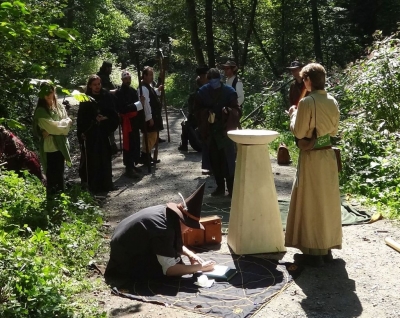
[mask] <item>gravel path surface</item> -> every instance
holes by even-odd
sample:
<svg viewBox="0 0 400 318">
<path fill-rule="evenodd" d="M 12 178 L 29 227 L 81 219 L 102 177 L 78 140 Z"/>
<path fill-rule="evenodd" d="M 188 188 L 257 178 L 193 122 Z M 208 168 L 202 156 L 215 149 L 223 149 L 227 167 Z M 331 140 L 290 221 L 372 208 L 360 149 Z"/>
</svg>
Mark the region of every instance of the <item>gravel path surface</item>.
<svg viewBox="0 0 400 318">
<path fill-rule="evenodd" d="M 344 317 L 366 317 L 383 318 L 400 317 L 400 253 L 384 244 L 384 238 L 388 236 L 400 242 L 399 222 L 382 220 L 372 224 L 347 226 L 343 228 L 343 250 L 333 250 L 334 262 L 319 269 L 306 267 L 297 280 L 252 317 L 270 317 L 274 318 L 293 317 Z M 193 151 L 181 152 L 177 150 L 180 139 L 180 124 L 182 119 L 178 112 L 170 112 L 169 117 L 171 136 L 171 142 L 161 143 L 159 151 L 160 164 L 157 164 L 157 170 L 151 174 L 142 173 L 143 177 L 137 181 L 126 178 L 123 174 L 122 156 L 116 157 L 113 162 L 113 173 L 115 181 L 121 188 L 109 194 L 103 207 L 107 212 L 107 221 L 110 225 L 109 230 L 111 236 L 114 226 L 125 217 L 143 208 L 153 205 L 179 201 L 178 190 L 186 197 L 202 182 L 206 181 L 205 202 L 213 202 L 210 194 L 215 187 L 214 178 L 201 175 L 201 154 Z M 178 309 L 168 308 L 157 305 L 133 301 L 110 295 L 109 291 L 104 284 L 104 289 L 97 292 L 95 297 L 99 300 L 99 304 L 108 312 L 110 317 L 203 317 L 205 316 Z M 289 199 L 295 171 L 293 166 L 278 166 L 275 159 L 271 158 L 278 199 Z M 288 248 L 288 252 L 270 256 L 291 262 L 296 249 Z M 220 251 L 228 251 L 225 235 Z M 167 139 L 166 129 L 161 134 L 162 139 Z M 100 263 L 108 261 L 106 254 Z M 226 197 L 220 200 L 230 200 Z"/>
</svg>

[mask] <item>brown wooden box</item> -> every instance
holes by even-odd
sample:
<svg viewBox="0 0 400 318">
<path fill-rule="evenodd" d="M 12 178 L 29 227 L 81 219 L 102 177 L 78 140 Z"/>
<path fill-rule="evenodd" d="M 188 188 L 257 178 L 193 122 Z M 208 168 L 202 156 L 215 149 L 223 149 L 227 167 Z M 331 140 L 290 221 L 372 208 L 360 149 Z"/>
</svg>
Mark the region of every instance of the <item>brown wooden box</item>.
<svg viewBox="0 0 400 318">
<path fill-rule="evenodd" d="M 217 244 L 221 243 L 222 239 L 222 234 L 221 229 L 222 223 L 220 217 L 216 215 L 205 217 L 200 219 L 201 224 L 203 224 L 205 230 L 193 229 L 189 232 L 183 233 L 183 244 L 186 246 L 199 246 L 209 244 Z"/>
</svg>

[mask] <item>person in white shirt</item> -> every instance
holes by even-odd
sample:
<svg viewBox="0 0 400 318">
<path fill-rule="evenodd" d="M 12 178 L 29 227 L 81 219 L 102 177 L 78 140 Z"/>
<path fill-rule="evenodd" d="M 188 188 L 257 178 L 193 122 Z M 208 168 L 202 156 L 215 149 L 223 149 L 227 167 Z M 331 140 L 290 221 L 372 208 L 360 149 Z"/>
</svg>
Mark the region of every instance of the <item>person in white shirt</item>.
<svg viewBox="0 0 400 318">
<path fill-rule="evenodd" d="M 142 72 L 142 80 L 140 84 L 141 88 L 141 93 L 139 87 L 138 94 L 140 97 L 142 92 L 145 99 L 144 107 L 146 126 L 147 124 L 147 139 L 148 149 L 146 147 L 145 139 L 143 135 L 142 148 L 141 163 L 146 165 L 146 160 L 148 160 L 147 149 L 151 153 L 152 148 L 157 144 L 159 131 L 164 129 L 163 125 L 162 112 L 162 105 L 158 97 L 163 89 L 163 85 L 161 85 L 157 88 L 153 88 L 151 85 L 153 82 L 154 75 L 153 68 L 146 66 Z M 151 162 L 154 163 L 154 159 L 151 159 Z M 157 163 L 161 161 L 158 159 Z"/>
<path fill-rule="evenodd" d="M 224 70 L 224 73 L 226 78 L 226 82 L 225 84 L 234 88 L 237 94 L 238 98 L 238 103 L 240 107 L 241 107 L 244 101 L 244 97 L 243 82 L 238 78 L 237 74 L 238 68 L 235 62 L 233 61 L 227 61 L 226 63 L 222 65 Z"/>
</svg>

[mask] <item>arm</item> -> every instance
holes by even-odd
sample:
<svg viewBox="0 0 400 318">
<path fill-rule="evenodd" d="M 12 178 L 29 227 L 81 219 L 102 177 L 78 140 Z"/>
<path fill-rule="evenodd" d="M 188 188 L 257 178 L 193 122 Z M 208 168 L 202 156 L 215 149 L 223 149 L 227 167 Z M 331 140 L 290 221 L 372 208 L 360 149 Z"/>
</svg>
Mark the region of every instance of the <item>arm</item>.
<svg viewBox="0 0 400 318">
<path fill-rule="evenodd" d="M 144 86 L 142 86 L 142 91 L 144 99 L 145 97 L 145 102 L 143 106 L 145 115 L 145 121 L 148 121 L 152 119 L 152 118 L 150 103 L 149 93 L 148 89 Z M 140 94 L 140 91 L 137 92 Z"/>
<path fill-rule="evenodd" d="M 70 128 L 72 124 L 72 120 L 69 118 L 63 119 L 59 121 L 56 121 L 48 119 L 43 118 L 39 118 L 38 120 L 38 124 L 41 129 L 46 131 L 48 134 L 53 135 L 68 135 Z"/>
<path fill-rule="evenodd" d="M 310 131 L 311 127 L 310 125 L 312 117 L 312 112 L 309 103 L 308 98 L 300 101 L 298 108 L 293 110 L 290 114 L 290 129 L 296 138 L 301 139 L 307 136 L 308 131 Z"/>
<path fill-rule="evenodd" d="M 236 91 L 238 98 L 237 98 L 239 106 L 243 104 L 244 100 L 244 93 L 243 86 L 243 82 L 239 81 L 238 81 L 236 85 Z"/>
</svg>

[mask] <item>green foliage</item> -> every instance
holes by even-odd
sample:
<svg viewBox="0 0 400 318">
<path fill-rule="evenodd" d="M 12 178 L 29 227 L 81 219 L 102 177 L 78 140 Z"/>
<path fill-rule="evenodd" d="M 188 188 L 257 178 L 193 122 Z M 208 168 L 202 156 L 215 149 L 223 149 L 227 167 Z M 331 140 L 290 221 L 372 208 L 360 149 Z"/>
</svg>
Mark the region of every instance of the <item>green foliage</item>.
<svg viewBox="0 0 400 318">
<path fill-rule="evenodd" d="M 73 188 L 65 194 L 61 195 L 52 202 L 47 203 L 44 188 L 37 179 L 26 176 L 22 179 L 12 172 L 1 172 L 0 179 L 0 305 L 0 317 L 106 317 L 105 313 L 100 313 L 93 305 L 84 303 L 80 293 L 90 291 L 97 283 L 86 280 L 88 263 L 96 256 L 103 241 L 99 231 L 102 224 L 101 212 L 94 205 L 90 196 L 77 188 Z"/>
<path fill-rule="evenodd" d="M 375 127 L 376 123 L 372 124 L 363 117 L 350 118 L 342 123 L 340 133 L 342 140 L 342 147 L 343 172 L 341 176 L 341 182 L 347 192 L 359 194 L 367 197 L 374 203 L 380 206 L 387 206 L 392 212 L 392 216 L 399 216 L 400 206 L 400 161 L 399 157 L 400 149 L 400 135 L 395 133 L 391 133 L 387 130 L 376 131 Z"/>
<path fill-rule="evenodd" d="M 365 112 L 365 116 L 368 121 L 381 124 L 387 129 L 392 132 L 400 130 L 400 119 L 398 115 L 400 110 L 400 74 L 399 61 L 400 57 L 399 36 L 399 32 L 390 37 L 382 39 L 377 32 L 377 38 L 368 57 L 356 63 L 347 69 L 345 79 L 342 84 L 345 90 L 342 103 L 342 108 L 345 113 L 358 111 Z"/>
<path fill-rule="evenodd" d="M 351 193 L 365 195 L 371 202 L 388 208 L 392 216 L 400 217 L 400 162 L 398 154 L 400 153 L 400 124 L 399 115 L 400 85 L 400 75 L 398 64 L 400 55 L 399 42 L 399 32 L 383 39 L 378 31 L 368 56 L 356 62 L 347 69 L 342 78 L 337 78 L 338 85 L 334 89 L 337 95 L 343 119 L 340 130 L 343 165 L 343 171 L 341 175 L 341 183 L 344 189 Z"/>
<path fill-rule="evenodd" d="M 190 94 L 195 92 L 196 88 L 194 71 L 191 73 L 187 72 L 181 73 L 174 73 L 166 77 L 165 85 L 166 89 L 165 93 L 166 95 L 166 100 L 168 105 L 178 109 L 187 106 L 187 102 Z"/>
</svg>

